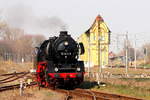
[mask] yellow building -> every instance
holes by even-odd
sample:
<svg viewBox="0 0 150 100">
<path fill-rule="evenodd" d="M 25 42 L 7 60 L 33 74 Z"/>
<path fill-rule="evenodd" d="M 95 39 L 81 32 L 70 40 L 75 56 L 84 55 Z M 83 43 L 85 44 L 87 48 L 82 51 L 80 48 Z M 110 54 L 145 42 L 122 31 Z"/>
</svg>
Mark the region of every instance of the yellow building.
<svg viewBox="0 0 150 100">
<path fill-rule="evenodd" d="M 103 67 L 108 65 L 108 56 L 109 52 L 110 36 L 110 31 L 106 24 L 100 15 L 98 15 L 95 20 L 91 27 L 84 33 L 82 34 L 81 35 L 78 39 L 78 41 L 83 43 L 85 49 L 85 53 L 84 54 L 80 56 L 80 59 L 84 61 L 85 62 L 85 66 L 91 66 L 89 67 L 96 66 L 101 66 Z"/>
</svg>

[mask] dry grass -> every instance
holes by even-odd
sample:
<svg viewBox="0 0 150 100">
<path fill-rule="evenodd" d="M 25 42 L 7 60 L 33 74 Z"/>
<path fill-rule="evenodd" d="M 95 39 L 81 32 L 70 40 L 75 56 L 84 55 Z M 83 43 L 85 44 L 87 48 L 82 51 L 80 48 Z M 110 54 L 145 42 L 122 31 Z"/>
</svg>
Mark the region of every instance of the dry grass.
<svg viewBox="0 0 150 100">
<path fill-rule="evenodd" d="M 108 73 L 108 72 L 112 74 L 125 74 L 126 73 L 126 69 L 124 68 L 103 68 L 102 71 L 103 69 L 103 73 Z M 146 74 L 150 74 L 150 69 L 140 69 L 128 68 L 128 74 L 141 74 L 145 73 Z M 97 67 L 93 67 L 95 68 L 91 68 L 91 72 L 99 72 L 99 68 Z"/>
<path fill-rule="evenodd" d="M 150 100 L 150 94 L 149 96 L 150 92 L 150 91 L 146 90 L 142 88 L 135 87 L 131 87 L 124 85 L 116 85 L 108 84 L 104 87 L 99 87 L 101 88 L 96 87 L 92 89 L 94 90 L 104 92 L 112 94 L 116 94 L 123 95 L 131 97 L 141 98 L 145 100 Z"/>
<path fill-rule="evenodd" d="M 104 86 L 97 87 L 99 86 L 97 86 L 92 87 L 90 88 L 95 90 L 104 92 L 117 94 L 130 96 L 135 97 L 142 98 L 146 100 L 150 100 L 150 78 L 119 78 L 121 79 L 115 78 L 105 78 L 100 80 L 105 83 L 106 83 L 106 86 L 102 87 Z M 108 72 L 112 74 L 126 74 L 125 68 L 103 68 L 103 73 L 108 73 Z M 150 70 L 148 69 L 135 69 L 137 70 L 129 68 L 128 70 L 128 74 L 150 74 Z M 93 72 L 99 72 L 99 68 L 97 67 L 95 67 L 90 70 Z M 92 79 L 93 81 L 93 78 Z"/>
<path fill-rule="evenodd" d="M 126 78 L 122 79 L 118 79 L 112 78 L 114 79 L 104 79 L 103 81 L 110 84 L 115 85 L 124 85 L 132 87 L 142 87 L 140 88 L 150 89 L 150 84 L 149 86 L 150 82 L 150 79 L 132 79 L 128 78 L 130 79 Z"/>
<path fill-rule="evenodd" d="M 118 79 L 114 78 L 104 79 L 100 81 L 101 83 L 101 85 L 97 85 L 96 82 L 89 80 L 89 78 L 85 78 L 87 79 L 83 82 L 84 83 L 80 85 L 81 88 L 90 89 L 97 91 L 106 92 L 106 93 L 115 94 L 123 95 L 131 97 L 142 98 L 145 100 L 150 100 L 150 79 L 127 79 L 129 78 L 122 79 Z"/>
<path fill-rule="evenodd" d="M 41 89 L 39 92 L 38 88 L 34 87 L 35 88 L 25 89 L 25 90 L 22 97 L 21 95 L 20 97 L 19 90 L 13 90 L 7 91 L 0 93 L 0 100 L 62 100 L 66 97 L 65 96 L 64 94 L 57 93 L 48 89 Z"/>
<path fill-rule="evenodd" d="M 19 72 L 24 71 L 29 71 L 29 68 L 30 70 L 33 66 L 33 64 L 31 63 L 15 63 L 11 61 L 0 61 L 0 72 L 1 74 L 6 73 L 10 73 L 15 71 Z"/>
<path fill-rule="evenodd" d="M 0 61 L 0 74 L 12 73 L 16 71 L 16 72 L 29 71 L 33 66 L 33 64 L 31 63 L 16 63 L 9 61 Z M 15 80 L 17 81 L 13 81 L 8 83 L 0 84 L 0 86 L 4 86 L 12 84 L 18 84 L 19 82 L 19 80 Z M 10 76 L 1 76 L 0 79 L 4 79 Z"/>
</svg>

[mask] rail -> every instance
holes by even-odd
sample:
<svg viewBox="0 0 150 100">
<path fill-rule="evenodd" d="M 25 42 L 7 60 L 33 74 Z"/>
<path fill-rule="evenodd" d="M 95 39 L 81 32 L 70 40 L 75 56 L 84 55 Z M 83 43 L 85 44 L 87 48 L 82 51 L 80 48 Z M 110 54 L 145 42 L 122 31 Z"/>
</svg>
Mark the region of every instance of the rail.
<svg viewBox="0 0 150 100">
<path fill-rule="evenodd" d="M 4 79 L 2 79 L 0 80 L 0 84 L 3 84 L 3 83 L 8 83 L 19 79 L 22 78 L 28 74 L 29 74 L 29 72 L 24 72 L 24 73 L 15 73 L 15 74 L 13 73 L 13 74 L 3 74 L 4 76 L 9 76 L 9 77 L 6 78 Z M 18 77 L 17 75 L 19 75 Z M 20 75 L 20 74 L 22 74 Z M 10 76 L 11 75 L 11 76 Z"/>
<path fill-rule="evenodd" d="M 0 92 L 8 90 L 12 90 L 15 89 L 20 88 L 20 84 L 14 84 L 16 85 L 11 85 L 0 87 Z M 31 83 L 26 85 L 28 88 L 28 86 L 32 86 L 38 84 L 35 82 L 31 82 Z"/>
<path fill-rule="evenodd" d="M 57 89 L 55 90 L 54 91 L 67 94 L 65 100 L 71 100 L 69 99 L 78 97 L 78 99 L 85 100 L 85 99 L 88 100 L 142 100 L 144 99 L 140 99 L 132 97 L 122 96 L 124 95 L 111 94 L 99 92 L 94 91 L 85 89 L 82 89 L 68 90 Z"/>
</svg>

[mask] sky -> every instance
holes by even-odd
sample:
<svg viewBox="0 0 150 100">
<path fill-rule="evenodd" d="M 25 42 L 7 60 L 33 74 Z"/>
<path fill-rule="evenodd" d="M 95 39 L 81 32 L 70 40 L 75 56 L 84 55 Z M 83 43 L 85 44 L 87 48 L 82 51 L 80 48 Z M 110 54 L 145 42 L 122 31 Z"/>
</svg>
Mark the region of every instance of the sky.
<svg viewBox="0 0 150 100">
<path fill-rule="evenodd" d="M 150 42 L 150 38 L 149 40 L 150 34 L 150 15 L 149 11 L 150 9 L 150 5 L 149 7 L 150 1 L 148 0 L 0 0 L 0 10 L 2 14 L 12 25 L 23 28 L 29 33 L 33 33 L 34 34 L 39 33 L 43 34 L 48 37 L 50 36 L 48 35 L 57 35 L 57 28 L 65 25 L 65 29 L 69 31 L 69 32 L 73 37 L 77 37 L 81 34 L 85 32 L 91 25 L 98 14 L 100 14 L 103 18 L 107 25 L 111 31 L 112 41 L 112 45 L 116 45 L 116 42 L 113 43 L 113 41 L 115 41 L 117 35 L 120 34 L 124 34 L 128 33 L 129 38 L 133 44 L 135 38 L 134 38 L 136 33 L 136 38 L 138 46 L 140 46 L 144 43 L 146 42 Z M 49 27 L 53 27 L 53 31 L 49 31 Z M 25 21 L 18 22 L 17 19 L 24 20 Z M 57 24 L 56 25 L 52 26 L 53 23 Z M 24 15 L 24 18 L 20 18 L 18 17 L 23 17 Z M 120 44 L 118 45 L 122 45 L 121 41 Z M 58 27 L 54 27 L 57 25 Z M 55 22 L 50 22 L 53 21 Z"/>
</svg>

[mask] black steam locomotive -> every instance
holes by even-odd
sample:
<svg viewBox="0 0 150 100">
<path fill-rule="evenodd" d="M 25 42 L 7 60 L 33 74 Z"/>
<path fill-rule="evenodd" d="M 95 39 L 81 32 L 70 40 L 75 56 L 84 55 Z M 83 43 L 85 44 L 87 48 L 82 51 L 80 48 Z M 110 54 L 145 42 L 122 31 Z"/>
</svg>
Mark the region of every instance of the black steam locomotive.
<svg viewBox="0 0 150 100">
<path fill-rule="evenodd" d="M 71 36 L 67 34 L 67 31 L 61 31 L 59 36 L 58 37 L 54 36 L 55 37 L 50 37 L 49 39 L 44 41 L 38 49 L 38 51 L 36 57 L 36 62 L 37 70 L 36 68 L 37 76 L 37 80 L 40 86 L 60 86 L 67 86 L 73 87 L 79 85 L 82 81 L 83 83 L 84 75 L 84 65 L 83 61 L 79 61 L 78 59 L 79 55 L 83 54 L 84 52 L 84 48 L 82 43 L 80 43 L 78 44 Z"/>
</svg>

